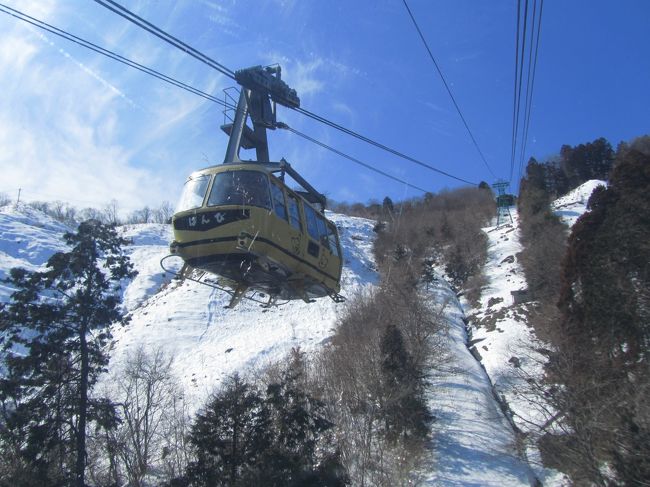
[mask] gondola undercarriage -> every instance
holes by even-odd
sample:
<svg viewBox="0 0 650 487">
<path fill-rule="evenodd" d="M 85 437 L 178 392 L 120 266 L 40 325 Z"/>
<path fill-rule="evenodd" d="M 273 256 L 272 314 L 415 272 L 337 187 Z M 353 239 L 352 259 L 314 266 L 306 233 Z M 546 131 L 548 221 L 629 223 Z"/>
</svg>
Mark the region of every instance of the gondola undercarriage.
<svg viewBox="0 0 650 487">
<path fill-rule="evenodd" d="M 283 305 L 292 300 L 301 299 L 308 304 L 314 302 L 314 298 L 328 296 L 336 303 L 344 302 L 345 298 L 312 278 L 301 273 L 292 273 L 278 263 L 243 248 L 240 252 L 199 257 L 192 259 L 185 259 L 180 271 L 176 271 L 164 264 L 169 260 L 181 257 L 172 253 L 161 260 L 161 267 L 167 272 L 179 278 L 193 281 L 228 293 L 232 297 L 226 308 L 232 309 L 244 298 L 268 307 Z"/>
</svg>

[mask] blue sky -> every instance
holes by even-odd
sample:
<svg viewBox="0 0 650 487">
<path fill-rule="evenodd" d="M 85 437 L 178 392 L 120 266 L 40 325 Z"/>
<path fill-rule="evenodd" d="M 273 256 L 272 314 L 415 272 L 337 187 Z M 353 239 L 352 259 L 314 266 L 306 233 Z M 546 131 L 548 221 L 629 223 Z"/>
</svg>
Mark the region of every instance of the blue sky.
<svg viewBox="0 0 650 487">
<path fill-rule="evenodd" d="M 22 187 L 25 199 L 63 200 L 79 206 L 101 206 L 115 198 L 124 212 L 166 200 L 175 203 L 186 176 L 195 169 L 222 162 L 228 138 L 218 129 L 223 120 L 221 107 L 0 13 L 0 191 L 13 195 Z M 400 0 L 122 1 L 125 6 L 233 70 L 253 65 L 280 63 L 284 80 L 298 91 L 303 107 L 465 180 L 491 182 L 495 180 L 478 155 Z M 545 1 L 533 107 L 526 155 L 543 159 L 558 152 L 562 144 L 578 144 L 603 136 L 614 144 L 649 132 L 650 103 L 650 2 L 643 0 Z M 409 4 L 495 176 L 508 179 L 510 167 L 516 1 L 447 0 L 409 0 Z M 234 82 L 89 0 L 4 0 L 10 6 L 215 95 Z M 314 186 L 336 200 L 353 202 L 417 196 L 421 193 L 378 175 L 287 133 L 278 130 L 270 135 L 271 158 L 289 160 Z M 278 119 L 375 167 L 433 192 L 462 184 L 386 153 L 281 107 Z"/>
</svg>

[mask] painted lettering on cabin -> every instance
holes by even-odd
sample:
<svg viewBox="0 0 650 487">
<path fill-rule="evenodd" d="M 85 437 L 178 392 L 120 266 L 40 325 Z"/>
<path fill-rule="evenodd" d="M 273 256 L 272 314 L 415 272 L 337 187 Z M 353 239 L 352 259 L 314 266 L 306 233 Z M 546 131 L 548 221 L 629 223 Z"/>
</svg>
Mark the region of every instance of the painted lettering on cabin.
<svg viewBox="0 0 650 487">
<path fill-rule="evenodd" d="M 244 209 L 243 211 L 239 210 L 234 210 L 210 211 L 201 213 L 197 215 L 190 215 L 178 218 L 174 222 L 174 229 L 179 230 L 206 231 L 220 226 L 239 221 L 245 220 L 250 218 L 250 209 Z"/>
</svg>

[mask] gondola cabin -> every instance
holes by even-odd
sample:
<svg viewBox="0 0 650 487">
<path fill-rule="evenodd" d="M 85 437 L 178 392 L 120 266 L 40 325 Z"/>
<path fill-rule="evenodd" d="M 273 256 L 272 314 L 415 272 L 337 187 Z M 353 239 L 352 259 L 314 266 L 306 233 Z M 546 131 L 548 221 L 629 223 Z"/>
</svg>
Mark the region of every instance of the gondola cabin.
<svg viewBox="0 0 650 487">
<path fill-rule="evenodd" d="M 336 226 L 300 194 L 290 189 L 274 173 L 280 171 L 278 165 L 248 162 L 218 165 L 194 172 L 186 182 L 177 210 L 173 218 L 174 241 L 171 246 L 172 253 L 178 255 L 190 266 L 225 278 L 227 285 L 236 290 L 254 289 L 283 300 L 302 299 L 306 301 L 316 297 L 330 296 L 337 301 L 342 267 L 341 249 Z"/>
<path fill-rule="evenodd" d="M 172 219 L 174 239 L 170 246 L 171 255 L 181 256 L 185 263 L 185 278 L 189 269 L 197 269 L 219 277 L 218 285 L 198 278 L 193 279 L 224 290 L 233 295 L 229 307 L 234 307 L 242 297 L 258 300 L 246 294 L 249 289 L 268 294 L 266 305 L 276 304 L 277 299 L 286 300 L 301 299 L 308 302 L 317 297 L 329 296 L 338 303 L 344 299 L 339 295 L 342 266 L 341 249 L 335 225 L 324 217 L 326 198 L 318 192 L 283 159 L 278 163 L 270 162 L 266 130 L 287 127 L 276 120 L 276 103 L 292 108 L 301 106 L 297 94 L 280 79 L 280 66 L 264 67 L 257 66 L 237 71 L 235 77 L 241 87 L 234 117 L 220 127 L 229 137 L 224 163 L 194 172 L 187 180 L 177 210 Z M 239 154 L 241 149 L 255 149 L 256 160 L 242 161 Z M 285 175 L 290 176 L 301 189 L 292 190 L 285 183 Z M 246 123 L 250 117 L 253 128 Z"/>
</svg>

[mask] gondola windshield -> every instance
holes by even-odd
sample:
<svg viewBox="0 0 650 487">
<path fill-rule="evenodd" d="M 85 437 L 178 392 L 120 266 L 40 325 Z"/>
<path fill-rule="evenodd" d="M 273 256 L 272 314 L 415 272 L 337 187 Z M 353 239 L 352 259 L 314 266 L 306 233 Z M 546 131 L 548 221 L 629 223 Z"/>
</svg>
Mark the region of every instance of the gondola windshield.
<svg viewBox="0 0 650 487">
<path fill-rule="evenodd" d="M 208 200 L 208 206 L 242 205 L 243 206 L 255 206 L 270 209 L 271 207 L 268 176 L 264 173 L 257 171 L 240 170 L 238 171 L 229 171 L 216 174 Z"/>
<path fill-rule="evenodd" d="M 176 209 L 176 213 L 201 207 L 210 181 L 210 175 L 205 174 L 189 178 L 185 185 Z"/>
</svg>

